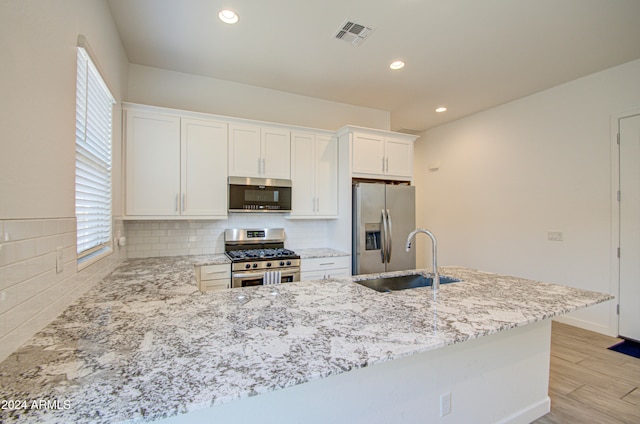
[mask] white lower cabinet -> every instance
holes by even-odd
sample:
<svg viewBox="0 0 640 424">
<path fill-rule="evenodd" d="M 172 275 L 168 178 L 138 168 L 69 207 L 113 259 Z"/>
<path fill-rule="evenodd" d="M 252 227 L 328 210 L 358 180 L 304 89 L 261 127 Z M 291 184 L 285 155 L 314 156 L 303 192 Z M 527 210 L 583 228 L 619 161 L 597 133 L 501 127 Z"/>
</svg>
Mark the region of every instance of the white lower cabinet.
<svg viewBox="0 0 640 424">
<path fill-rule="evenodd" d="M 347 256 L 341 256 L 339 257 L 332 257 L 310 258 L 301 260 L 301 281 L 320 280 L 330 278 L 347 277 L 351 275 L 350 265 L 351 267 L 350 258 Z"/>
<path fill-rule="evenodd" d="M 218 291 L 231 288 L 231 268 L 230 264 L 218 264 L 216 265 L 205 265 L 196 267 L 196 278 L 199 290 L 203 292 L 212 291 Z"/>
</svg>

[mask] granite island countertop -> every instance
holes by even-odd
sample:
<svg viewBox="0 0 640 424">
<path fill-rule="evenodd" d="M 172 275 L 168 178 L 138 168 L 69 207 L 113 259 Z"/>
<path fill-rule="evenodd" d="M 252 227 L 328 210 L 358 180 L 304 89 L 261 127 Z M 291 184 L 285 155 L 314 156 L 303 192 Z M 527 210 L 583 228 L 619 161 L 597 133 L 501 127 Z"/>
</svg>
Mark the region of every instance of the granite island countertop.
<svg viewBox="0 0 640 424">
<path fill-rule="evenodd" d="M 260 286 L 203 294 L 196 289 L 193 257 L 128 260 L 0 364 L 0 400 L 25 401 L 26 407 L 0 409 L 1 422 L 91 422 L 150 421 L 252 396 L 457 343 L 543 320 L 611 299 L 610 295 L 456 267 L 442 267 L 441 273 L 464 281 L 441 286 L 436 302 L 429 287 L 381 294 L 344 278 L 284 284 L 276 287 Z M 31 402 L 43 400 L 59 408 L 30 408 Z"/>
</svg>

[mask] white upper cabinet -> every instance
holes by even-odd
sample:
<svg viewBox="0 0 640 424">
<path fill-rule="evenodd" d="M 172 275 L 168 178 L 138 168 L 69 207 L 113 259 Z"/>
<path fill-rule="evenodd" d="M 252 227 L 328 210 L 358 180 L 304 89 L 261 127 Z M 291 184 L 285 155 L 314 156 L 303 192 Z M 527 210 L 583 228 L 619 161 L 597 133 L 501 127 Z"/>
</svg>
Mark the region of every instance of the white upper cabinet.
<svg viewBox="0 0 640 424">
<path fill-rule="evenodd" d="M 289 130 L 280 128 L 240 124 L 229 124 L 229 153 L 228 160 L 230 176 L 287 179 L 291 179 L 291 143 Z"/>
<path fill-rule="evenodd" d="M 195 119 L 187 119 L 183 118 L 181 122 L 181 143 L 182 151 L 181 184 L 182 201 L 181 214 L 191 216 L 206 216 L 227 217 L 227 124 L 223 122 Z"/>
<path fill-rule="evenodd" d="M 174 115 L 129 109 L 125 111 L 126 128 L 125 137 L 125 213 L 126 217 L 151 218 L 165 218 L 186 216 L 214 219 L 227 218 L 227 123 L 212 120 L 187 118 Z"/>
<path fill-rule="evenodd" d="M 291 163 L 292 195 L 292 205 L 291 218 L 336 218 L 338 214 L 338 147 L 336 138 L 325 134 L 316 134 L 309 132 L 291 132 Z"/>
<path fill-rule="evenodd" d="M 352 133 L 353 152 L 352 161 L 352 176 L 356 177 L 407 180 L 411 180 L 413 176 L 413 156 L 415 136 L 381 131 L 368 131 L 360 128 Z"/>
<path fill-rule="evenodd" d="M 390 176 L 399 177 L 404 177 L 410 179 L 413 177 L 413 164 L 414 140 L 406 140 L 390 137 L 385 137 L 385 174 Z"/>
<path fill-rule="evenodd" d="M 126 215 L 133 216 L 172 216 L 179 215 L 180 175 L 180 117 L 134 111 L 126 111 L 125 179 L 126 183 L 125 196 L 125 203 Z"/>
<path fill-rule="evenodd" d="M 385 164 L 385 150 L 384 137 L 375 135 L 359 134 L 354 134 L 353 139 L 353 173 L 369 174 L 380 175 L 384 174 Z"/>
</svg>

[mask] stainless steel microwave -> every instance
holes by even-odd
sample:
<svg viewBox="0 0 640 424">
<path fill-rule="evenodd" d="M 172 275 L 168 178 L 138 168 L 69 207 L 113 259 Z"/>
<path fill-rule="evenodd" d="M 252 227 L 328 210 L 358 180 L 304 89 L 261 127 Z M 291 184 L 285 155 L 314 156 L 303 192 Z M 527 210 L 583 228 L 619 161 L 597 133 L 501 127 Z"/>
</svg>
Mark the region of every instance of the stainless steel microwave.
<svg viewBox="0 0 640 424">
<path fill-rule="evenodd" d="M 229 197 L 228 210 L 231 212 L 287 212 L 291 211 L 291 181 L 282 179 L 249 178 L 241 177 L 229 177 Z"/>
</svg>

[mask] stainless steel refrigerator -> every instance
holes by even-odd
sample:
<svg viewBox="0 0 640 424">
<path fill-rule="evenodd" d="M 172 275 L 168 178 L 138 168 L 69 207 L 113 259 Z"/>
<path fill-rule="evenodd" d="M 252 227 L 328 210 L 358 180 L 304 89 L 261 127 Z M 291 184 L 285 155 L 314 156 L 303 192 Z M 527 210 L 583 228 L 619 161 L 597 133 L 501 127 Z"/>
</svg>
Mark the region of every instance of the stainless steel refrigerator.
<svg viewBox="0 0 640 424">
<path fill-rule="evenodd" d="M 412 269 L 416 268 L 415 249 L 406 252 L 406 240 L 410 232 L 415 229 L 415 187 L 406 185 L 393 185 L 373 183 L 358 183 L 353 185 L 352 268 L 353 275 Z"/>
</svg>

